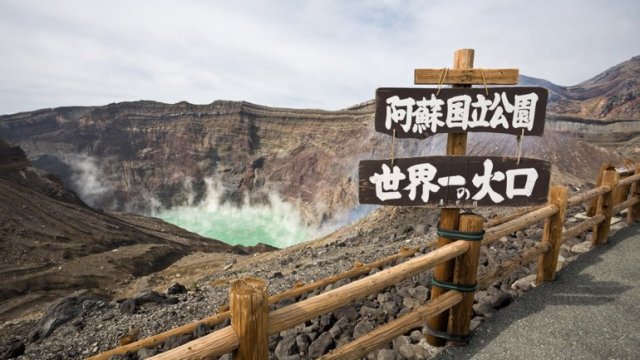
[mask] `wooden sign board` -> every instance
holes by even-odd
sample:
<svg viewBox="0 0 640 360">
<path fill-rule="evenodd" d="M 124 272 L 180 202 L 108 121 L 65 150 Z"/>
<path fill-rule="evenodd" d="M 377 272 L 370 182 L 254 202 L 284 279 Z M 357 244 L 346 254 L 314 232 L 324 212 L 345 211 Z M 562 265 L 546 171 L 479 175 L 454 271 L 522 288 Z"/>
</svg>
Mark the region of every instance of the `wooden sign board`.
<svg viewBox="0 0 640 360">
<path fill-rule="evenodd" d="M 405 158 L 395 159 L 392 165 L 391 160 L 365 160 L 359 162 L 359 202 L 365 204 L 470 208 L 480 206 L 525 206 L 546 203 L 549 188 L 551 163 L 543 160 L 523 158 L 518 162 L 517 158 L 505 157 L 467 156 L 435 156 L 429 157 Z"/>
<path fill-rule="evenodd" d="M 486 89 L 482 88 L 444 88 L 439 90 L 434 88 L 379 88 L 376 92 L 375 131 L 393 135 L 394 131 L 397 138 L 422 138 L 439 133 L 488 132 L 530 136 L 542 136 L 544 129 L 548 90 L 540 87 L 494 87 Z"/>
</svg>

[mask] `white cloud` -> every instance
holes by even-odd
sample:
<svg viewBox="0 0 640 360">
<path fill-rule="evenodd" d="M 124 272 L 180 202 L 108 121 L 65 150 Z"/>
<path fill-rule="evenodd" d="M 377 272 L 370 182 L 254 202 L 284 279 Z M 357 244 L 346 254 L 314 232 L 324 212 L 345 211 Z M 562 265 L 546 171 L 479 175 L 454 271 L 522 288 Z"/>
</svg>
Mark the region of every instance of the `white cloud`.
<svg viewBox="0 0 640 360">
<path fill-rule="evenodd" d="M 372 98 L 377 86 L 411 86 L 414 67 L 450 67 L 453 50 L 470 46 L 476 49 L 476 67 L 519 67 L 522 73 L 567 85 L 578 83 L 639 53 L 638 40 L 640 32 L 635 19 L 640 10 L 638 1 L 517 1 L 495 0 L 478 2 L 460 1 L 204 1 L 32 1 L 2 0 L 0 4 L 0 79 L 0 114 L 66 105 L 96 105 L 119 101 L 145 99 L 169 102 L 185 100 L 195 103 L 208 103 L 217 99 L 246 100 L 267 105 L 337 109 Z"/>
</svg>

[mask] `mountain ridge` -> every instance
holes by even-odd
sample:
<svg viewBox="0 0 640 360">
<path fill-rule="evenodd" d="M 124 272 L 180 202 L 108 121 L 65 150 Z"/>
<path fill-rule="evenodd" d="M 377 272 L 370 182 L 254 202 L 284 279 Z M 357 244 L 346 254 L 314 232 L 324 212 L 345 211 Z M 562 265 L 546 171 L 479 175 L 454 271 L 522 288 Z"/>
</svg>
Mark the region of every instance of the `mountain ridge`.
<svg viewBox="0 0 640 360">
<path fill-rule="evenodd" d="M 607 120 L 640 120 L 640 56 L 635 56 L 630 59 L 614 66 L 600 73 L 589 79 L 572 86 L 561 86 L 546 80 L 521 75 L 521 84 L 528 85 L 543 86 L 550 90 L 550 96 L 548 108 L 548 112 L 555 114 L 573 116 L 590 119 Z"/>
</svg>

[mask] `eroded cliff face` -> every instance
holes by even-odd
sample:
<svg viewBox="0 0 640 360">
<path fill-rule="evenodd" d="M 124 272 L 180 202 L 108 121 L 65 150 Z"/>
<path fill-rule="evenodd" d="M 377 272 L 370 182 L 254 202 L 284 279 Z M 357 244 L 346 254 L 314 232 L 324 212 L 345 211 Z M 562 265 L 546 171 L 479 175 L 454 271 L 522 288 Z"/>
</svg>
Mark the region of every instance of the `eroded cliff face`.
<svg viewBox="0 0 640 360">
<path fill-rule="evenodd" d="M 85 108 L 60 108 L 0 117 L 0 130 L 5 138 L 23 147 L 34 164 L 60 176 L 89 204 L 111 210 L 124 210 L 147 213 L 155 209 L 199 203 L 206 195 L 208 184 L 214 184 L 221 195 L 218 200 L 223 203 L 266 203 L 270 194 L 275 194 L 298 209 L 305 222 L 313 227 L 322 225 L 357 209 L 357 170 L 358 160 L 444 154 L 446 136 L 437 135 L 425 140 L 396 140 L 392 155 L 391 137 L 373 131 L 373 104 L 369 102 L 341 111 L 302 110 L 265 107 L 244 102 L 217 101 L 209 105 L 173 104 L 140 101 Z M 548 130 L 543 138 L 531 137 L 523 140 L 523 155 L 556 160 L 559 181 L 578 182 L 593 179 L 600 162 L 611 161 L 614 154 Z M 469 138 L 469 155 L 514 155 L 516 151 L 515 136 L 472 133 Z"/>
<path fill-rule="evenodd" d="M 210 180 L 222 190 L 221 202 L 242 203 L 247 196 L 250 202 L 265 202 L 269 192 L 276 192 L 286 200 L 297 205 L 310 223 L 318 223 L 335 209 L 355 204 L 354 175 L 357 169 L 349 160 L 363 156 L 373 148 L 367 129 L 372 114 L 365 109 L 336 112 L 272 109 L 239 102 L 218 101 L 204 107 L 183 103 L 172 105 L 149 102 L 124 103 L 92 108 L 60 108 L 6 117 L 1 120 L 3 137 L 22 146 L 36 165 L 59 175 L 93 206 L 147 212 L 156 207 L 168 207 L 199 202 L 206 194 L 205 178 Z"/>
</svg>

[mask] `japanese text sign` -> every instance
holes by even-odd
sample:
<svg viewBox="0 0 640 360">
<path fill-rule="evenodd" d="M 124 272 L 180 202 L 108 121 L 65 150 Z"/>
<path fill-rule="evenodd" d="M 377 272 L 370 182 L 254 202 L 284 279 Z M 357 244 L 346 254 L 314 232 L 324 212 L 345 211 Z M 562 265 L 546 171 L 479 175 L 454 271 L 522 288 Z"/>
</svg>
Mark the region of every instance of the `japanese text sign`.
<svg viewBox="0 0 640 360">
<path fill-rule="evenodd" d="M 543 134 L 548 94 L 548 90 L 540 87 L 494 87 L 488 88 L 448 88 L 444 89 L 426 88 L 379 88 L 376 92 L 375 131 L 392 135 L 395 129 L 395 136 L 399 138 L 423 138 L 436 133 L 485 132 L 540 136 Z"/>
<path fill-rule="evenodd" d="M 395 159 L 392 165 L 391 160 L 365 160 L 359 162 L 359 200 L 361 204 L 402 205 L 444 207 L 509 206 L 520 206 L 546 203 L 550 179 L 550 162 L 536 159 L 521 158 L 518 164 L 517 158 L 472 156 L 435 156 L 431 157 L 405 158 Z"/>
</svg>

